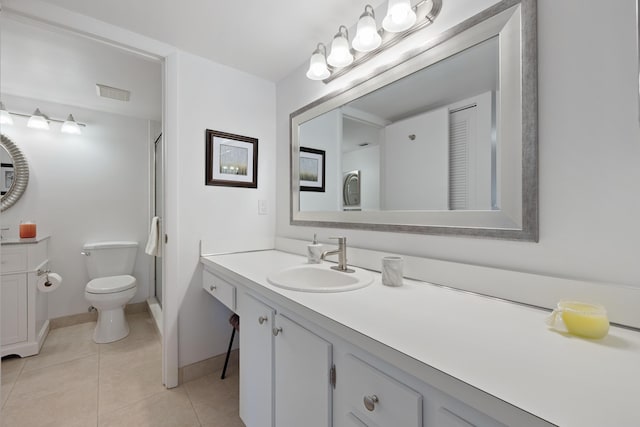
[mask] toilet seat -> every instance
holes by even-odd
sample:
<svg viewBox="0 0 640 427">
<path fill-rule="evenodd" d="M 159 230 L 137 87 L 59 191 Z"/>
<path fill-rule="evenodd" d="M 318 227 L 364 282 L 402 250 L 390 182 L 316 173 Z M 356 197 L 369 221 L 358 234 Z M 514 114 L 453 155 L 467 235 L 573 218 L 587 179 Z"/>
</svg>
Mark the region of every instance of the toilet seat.
<svg viewBox="0 0 640 427">
<path fill-rule="evenodd" d="M 121 275 L 119 276 L 114 276 L 102 277 L 91 280 L 86 286 L 86 292 L 93 294 L 107 294 L 125 291 L 136 286 L 136 281 L 135 277 L 128 275 Z"/>
</svg>

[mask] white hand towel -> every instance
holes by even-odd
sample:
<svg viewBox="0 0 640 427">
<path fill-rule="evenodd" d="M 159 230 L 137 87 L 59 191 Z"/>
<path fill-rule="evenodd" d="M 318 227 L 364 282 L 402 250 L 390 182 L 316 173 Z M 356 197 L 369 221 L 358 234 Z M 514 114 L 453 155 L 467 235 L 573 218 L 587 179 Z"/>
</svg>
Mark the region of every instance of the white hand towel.
<svg viewBox="0 0 640 427">
<path fill-rule="evenodd" d="M 160 231 L 159 229 L 160 225 L 158 217 L 153 217 L 151 222 L 151 226 L 149 235 L 148 240 L 145 251 L 148 254 L 154 256 L 160 256 L 160 251 L 161 247 L 159 239 L 160 237 Z"/>
</svg>

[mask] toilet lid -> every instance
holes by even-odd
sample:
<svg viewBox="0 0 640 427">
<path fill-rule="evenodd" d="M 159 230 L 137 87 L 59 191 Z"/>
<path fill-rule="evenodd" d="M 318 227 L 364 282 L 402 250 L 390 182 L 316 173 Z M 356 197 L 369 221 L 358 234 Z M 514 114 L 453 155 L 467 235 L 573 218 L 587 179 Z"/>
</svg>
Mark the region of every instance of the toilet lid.
<svg viewBox="0 0 640 427">
<path fill-rule="evenodd" d="M 121 275 L 119 276 L 113 276 L 97 278 L 90 281 L 86 286 L 86 291 L 90 293 L 101 294 L 120 292 L 136 287 L 136 281 L 135 277 L 128 275 Z"/>
</svg>

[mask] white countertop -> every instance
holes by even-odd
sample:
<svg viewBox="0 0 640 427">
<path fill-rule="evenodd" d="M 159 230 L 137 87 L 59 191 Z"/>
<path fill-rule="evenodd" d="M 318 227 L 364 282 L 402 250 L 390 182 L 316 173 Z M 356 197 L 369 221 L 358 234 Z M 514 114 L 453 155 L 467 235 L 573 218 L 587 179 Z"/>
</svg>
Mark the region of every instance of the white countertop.
<svg viewBox="0 0 640 427">
<path fill-rule="evenodd" d="M 51 237 L 48 235 L 43 235 L 41 236 L 39 235 L 33 238 L 5 238 L 0 240 L 0 246 L 7 245 L 32 244 L 36 244 Z"/>
<path fill-rule="evenodd" d="M 274 250 L 206 256 L 201 259 L 204 264 L 215 271 L 246 278 L 255 290 L 262 291 L 265 296 L 273 296 L 291 304 L 285 308 L 294 310 L 297 304 L 397 351 L 420 363 L 434 368 L 551 423 L 561 426 L 600 427 L 640 426 L 640 333 L 612 326 L 607 337 L 601 340 L 587 340 L 549 330 L 545 323 L 547 311 L 409 280 L 400 288 L 382 286 L 379 273 L 374 273 L 374 283 L 366 288 L 341 293 L 308 293 L 283 289 L 271 285 L 266 281 L 269 274 L 284 268 L 305 263 L 307 258 Z"/>
</svg>

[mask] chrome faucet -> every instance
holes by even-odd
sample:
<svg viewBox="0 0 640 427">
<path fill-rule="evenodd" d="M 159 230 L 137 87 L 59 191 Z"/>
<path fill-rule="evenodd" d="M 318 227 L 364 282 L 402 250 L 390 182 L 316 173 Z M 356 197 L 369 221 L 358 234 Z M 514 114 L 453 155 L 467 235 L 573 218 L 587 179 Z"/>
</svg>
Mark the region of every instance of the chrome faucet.
<svg viewBox="0 0 640 427">
<path fill-rule="evenodd" d="M 338 247 L 336 250 L 326 251 L 322 252 L 321 256 L 321 260 L 325 260 L 326 256 L 333 255 L 338 255 L 338 266 L 331 266 L 332 269 L 343 272 L 352 273 L 356 271 L 348 268 L 347 263 L 347 257 L 346 253 L 347 249 L 346 242 L 346 237 L 331 237 L 330 239 L 338 239 Z"/>
</svg>

